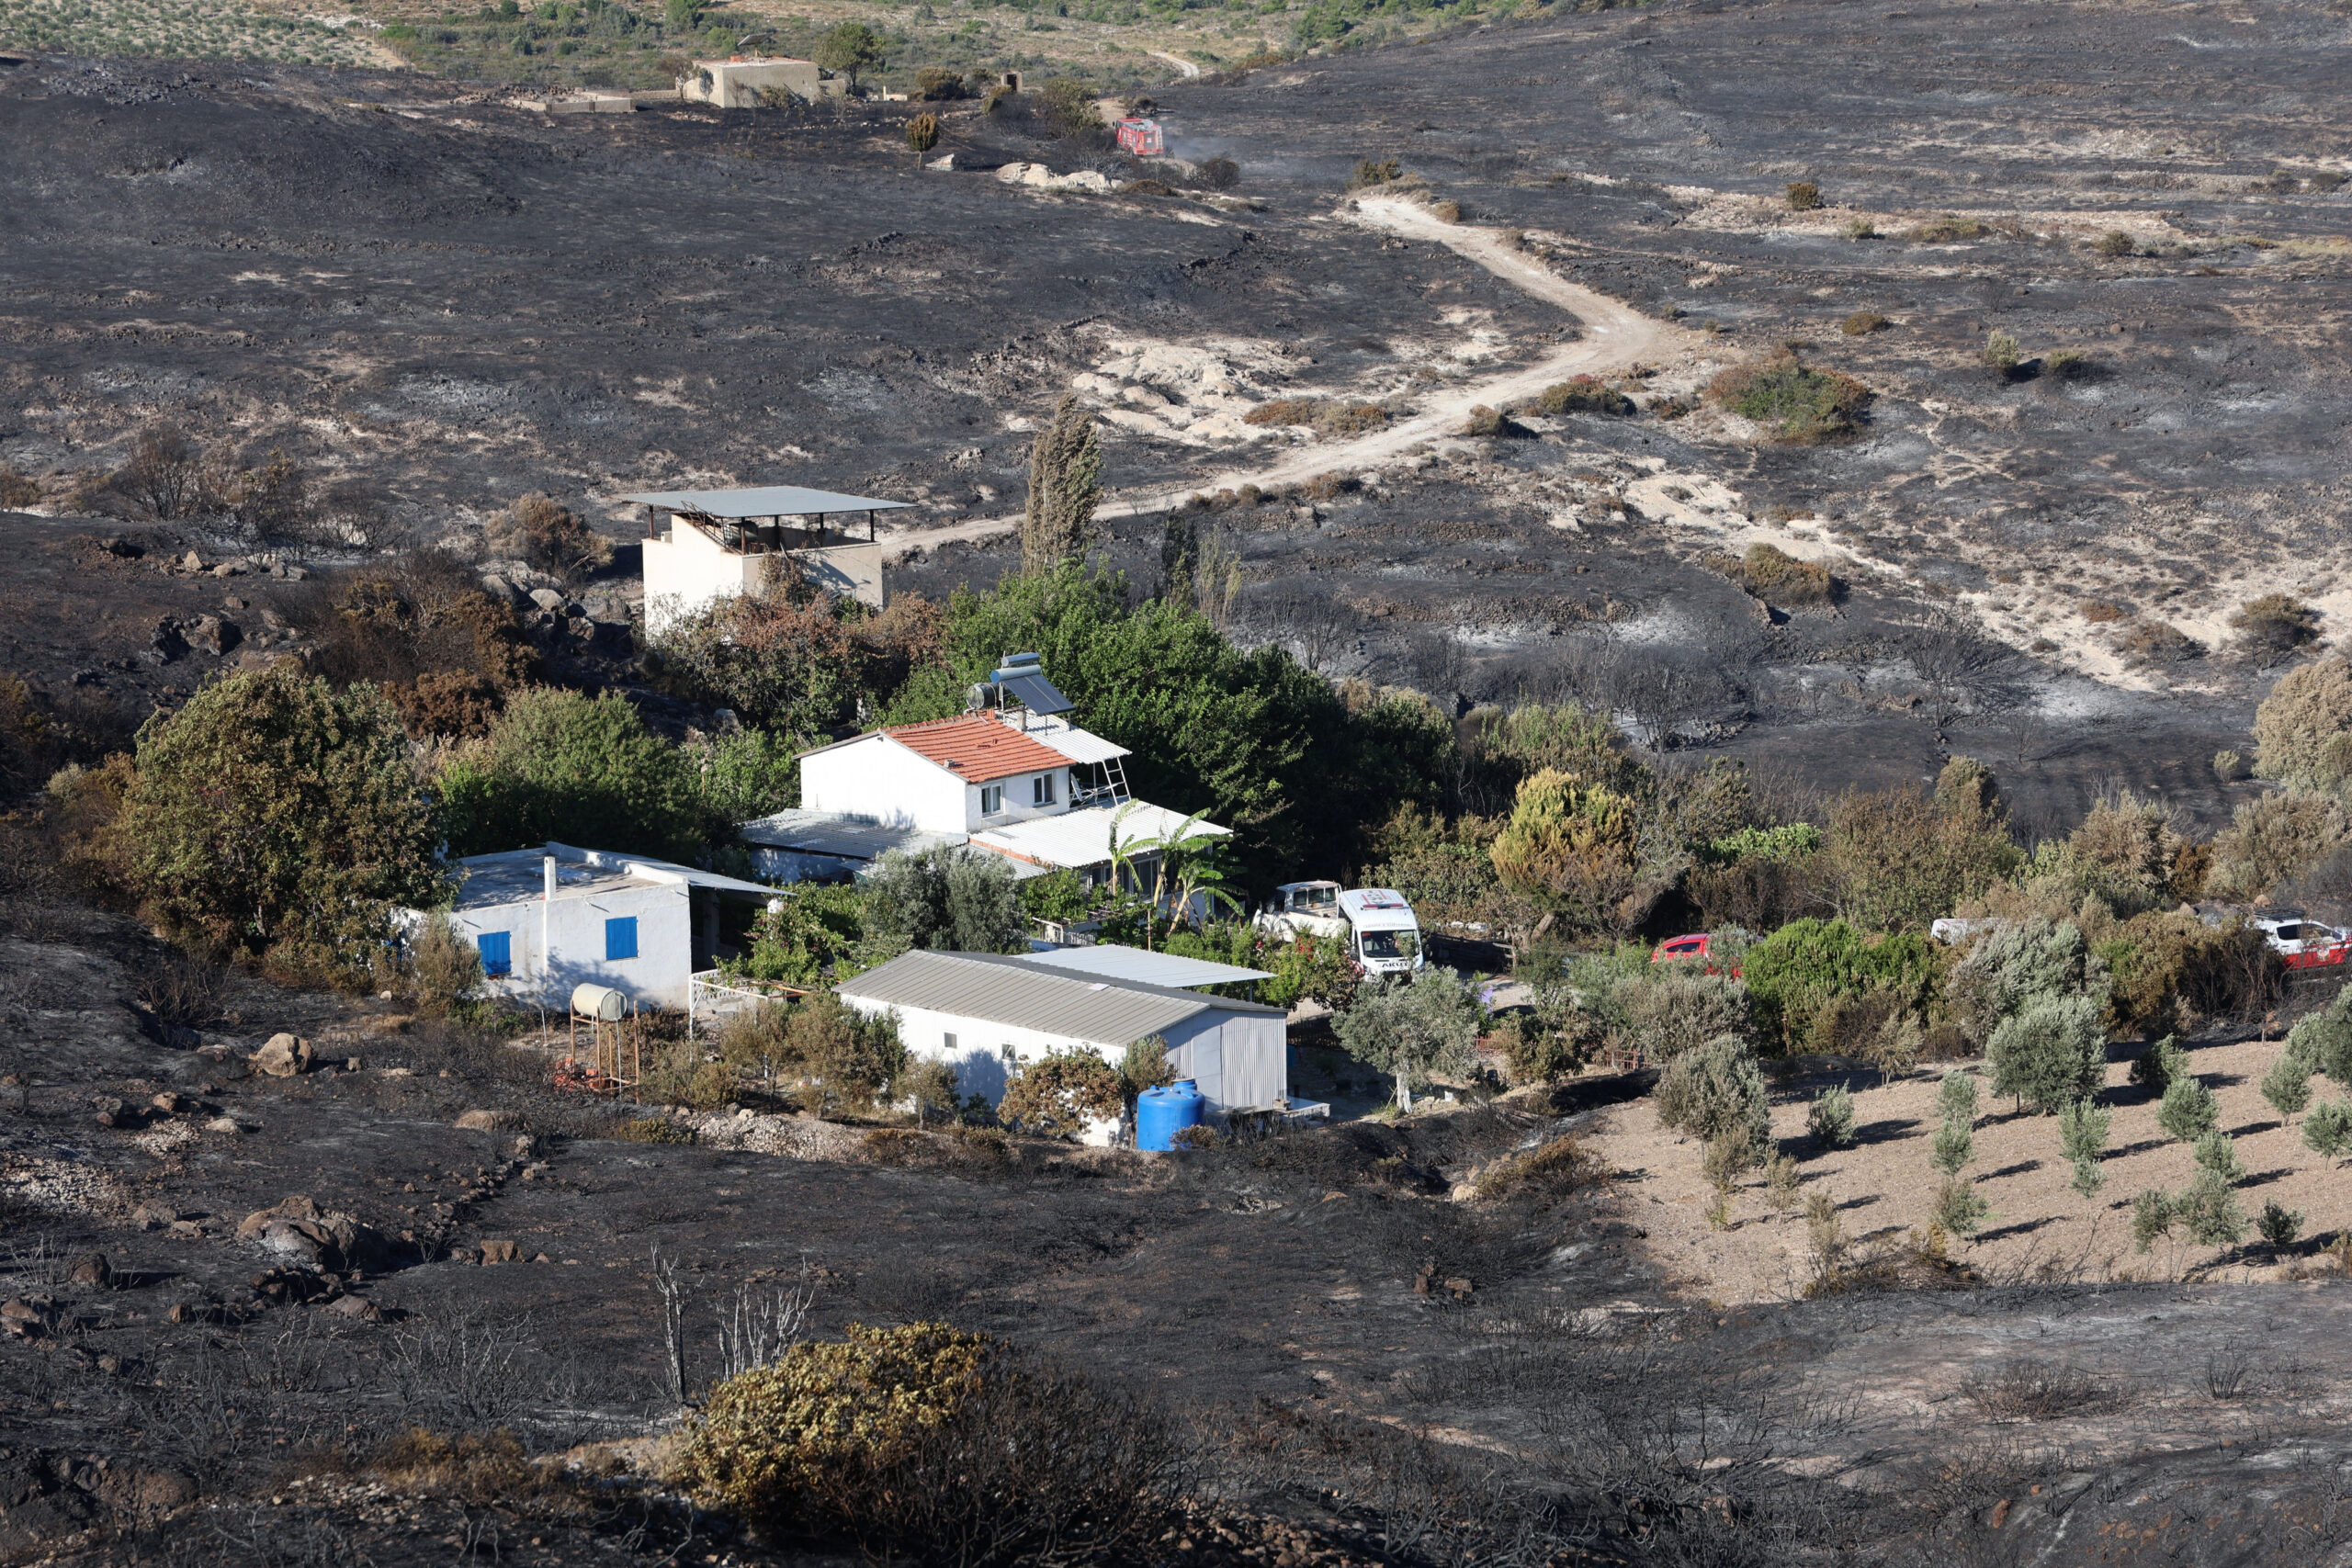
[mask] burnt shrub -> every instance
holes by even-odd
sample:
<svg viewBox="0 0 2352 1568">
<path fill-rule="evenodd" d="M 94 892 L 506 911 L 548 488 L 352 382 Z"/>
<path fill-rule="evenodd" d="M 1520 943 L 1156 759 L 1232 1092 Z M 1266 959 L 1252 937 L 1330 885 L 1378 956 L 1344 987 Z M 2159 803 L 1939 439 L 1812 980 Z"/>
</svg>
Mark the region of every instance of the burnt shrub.
<svg viewBox="0 0 2352 1568">
<path fill-rule="evenodd" d="M 2245 602 L 2230 618 L 2230 625 L 2240 632 L 2248 649 L 2265 652 L 2286 652 L 2317 641 L 2319 614 L 2313 607 L 2289 594 L 2273 593 Z"/>
<path fill-rule="evenodd" d="M 993 1339 L 931 1322 L 889 1328 L 852 1325 L 843 1340 L 794 1345 L 771 1365 L 729 1379 L 714 1389 L 680 1465 L 689 1491 L 768 1534 L 851 1541 L 868 1555 L 982 1565 L 1104 1560 L 1138 1555 L 1164 1527 L 1189 1471 L 1187 1451 L 1168 1415 L 1144 1398 Z"/>
<path fill-rule="evenodd" d="M 1862 415 L 1873 395 L 1860 382 L 1839 373 L 1809 368 L 1786 350 L 1768 360 L 1726 370 L 1711 381 L 1704 395 L 1726 410 L 1766 427 L 1769 439 L 1794 445 L 1814 445 L 1849 439 L 1860 433 Z"/>
<path fill-rule="evenodd" d="M 935 114 L 926 112 L 913 117 L 906 125 L 904 136 L 910 151 L 919 155 L 929 152 L 937 143 L 940 134 L 940 121 Z"/>
<path fill-rule="evenodd" d="M 1199 166 L 1201 182 L 1209 189 L 1221 192 L 1230 189 L 1239 182 L 1240 167 L 1231 157 L 1219 155 L 1209 159 Z"/>
<path fill-rule="evenodd" d="M 161 521 L 186 519 L 218 510 L 221 502 L 221 479 L 201 452 L 176 426 L 157 423 L 141 431 L 135 440 L 129 461 L 110 478 L 110 486 L 146 516 Z"/>
<path fill-rule="evenodd" d="M 2121 1390 L 2091 1373 L 2067 1365 L 2028 1359 L 1971 1374 L 1961 1385 L 1961 1394 L 1988 1417 L 2037 1420 L 2112 1413 L 2129 1403 Z"/>
</svg>

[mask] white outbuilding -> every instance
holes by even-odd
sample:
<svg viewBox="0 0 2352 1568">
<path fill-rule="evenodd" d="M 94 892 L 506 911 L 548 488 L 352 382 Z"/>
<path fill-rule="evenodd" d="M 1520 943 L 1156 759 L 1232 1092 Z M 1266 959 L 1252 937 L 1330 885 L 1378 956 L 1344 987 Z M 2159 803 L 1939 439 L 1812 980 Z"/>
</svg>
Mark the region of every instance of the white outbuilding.
<svg viewBox="0 0 2352 1568">
<path fill-rule="evenodd" d="M 477 946 L 488 990 L 515 1000 L 560 1010 L 581 983 L 613 987 L 648 1008 L 685 1009 L 693 973 L 710 965 L 721 929 L 721 900 L 765 902 L 775 892 L 760 885 L 659 860 L 549 843 L 540 847 L 464 858 L 454 907 L 446 912 L 459 933 Z M 425 919 L 423 911 L 406 912 L 410 924 Z"/>
<path fill-rule="evenodd" d="M 1186 989 L 1057 968 L 1019 956 L 918 951 L 902 954 L 836 987 L 843 1001 L 866 1017 L 896 1012 L 901 1040 L 913 1055 L 945 1061 L 956 1070 L 960 1092 L 998 1101 L 1017 1068 L 1057 1051 L 1091 1050 L 1114 1066 L 1129 1045 L 1158 1036 L 1178 1077 L 1193 1079 L 1213 1112 L 1286 1106 L 1288 1092 L 1286 1019 L 1283 1009 Z"/>
<path fill-rule="evenodd" d="M 796 573 L 818 588 L 878 608 L 884 606 L 883 554 L 876 525 L 879 512 L 904 508 L 904 502 L 786 486 L 744 489 L 636 493 L 619 498 L 648 508 L 648 535 L 642 545 L 645 620 L 649 634 L 658 636 L 675 621 L 693 615 L 721 598 L 758 593 L 782 574 Z M 854 519 L 863 514 L 865 537 L 858 537 Z"/>
</svg>

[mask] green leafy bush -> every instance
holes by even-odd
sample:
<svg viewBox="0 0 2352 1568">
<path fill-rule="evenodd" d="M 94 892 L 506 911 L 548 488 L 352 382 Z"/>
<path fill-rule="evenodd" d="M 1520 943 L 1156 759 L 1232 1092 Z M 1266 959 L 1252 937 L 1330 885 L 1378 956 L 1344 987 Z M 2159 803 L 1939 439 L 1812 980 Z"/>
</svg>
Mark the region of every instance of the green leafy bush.
<svg viewBox="0 0 2352 1568">
<path fill-rule="evenodd" d="M 2352 774 L 2352 664 L 2340 655 L 2321 659 L 2296 668 L 2279 680 L 2257 708 L 2254 729 L 2256 745 L 2256 773 L 2299 789 L 2329 791 L 2340 788 Z"/>
<path fill-rule="evenodd" d="M 2290 1055 L 2282 1056 L 2266 1074 L 2260 1083 L 2260 1090 L 2266 1100 L 2280 1115 L 2282 1125 L 2308 1108 L 2312 1099 L 2308 1070 L 2301 1066 Z"/>
<path fill-rule="evenodd" d="M 1336 1019 L 1336 1032 L 1350 1055 L 1396 1079 L 1397 1106 L 1409 1108 L 1411 1090 L 1437 1077 L 1461 1077 L 1477 1071 L 1474 1049 L 1483 1021 L 1480 1006 L 1453 969 L 1431 965 L 1402 984 L 1366 985 L 1359 990 L 1352 1006 Z"/>
<path fill-rule="evenodd" d="M 1837 1002 L 1888 992 L 1904 1010 L 1924 1016 L 1934 994 L 1939 964 L 1925 938 L 1909 932 L 1873 940 L 1843 920 L 1807 918 L 1790 923 L 1749 947 L 1741 960 L 1742 977 L 1767 1027 L 1785 1050 L 1827 1050 Z"/>
<path fill-rule="evenodd" d="M 1024 1064 L 1005 1090 L 997 1112 L 1005 1124 L 1036 1135 L 1074 1139 L 1083 1134 L 1091 1122 L 1117 1119 L 1127 1101 L 1120 1074 L 1093 1051 L 1075 1048 Z"/>
<path fill-rule="evenodd" d="M 1754 1053 L 1740 1040 L 1726 1035 L 1683 1054 L 1667 1067 L 1655 1094 L 1660 1124 L 1707 1143 L 1726 1133 L 1742 1136 L 1759 1158 L 1770 1150 L 1770 1099 Z"/>
<path fill-rule="evenodd" d="M 514 693 L 484 740 L 460 749 L 444 767 L 440 783 L 452 852 L 461 855 L 515 850 L 555 840 L 676 860 L 690 860 L 716 826 L 705 814 L 695 776 L 682 753 L 648 730 L 633 705 L 615 691 L 593 698 L 574 691 L 541 687 Z"/>
<path fill-rule="evenodd" d="M 2177 1204 L 2171 1195 L 2160 1190 L 2149 1189 L 2138 1193 L 2133 1200 L 2131 1227 L 2136 1251 L 2145 1254 L 2159 1236 L 2168 1235 L 2178 1219 Z"/>
<path fill-rule="evenodd" d="M 1026 925 L 1013 874 L 1002 857 L 956 845 L 937 845 L 918 852 L 888 851 L 866 883 L 867 927 L 876 933 L 903 940 L 910 947 L 969 953 L 1008 953 L 1026 950 Z"/>
<path fill-rule="evenodd" d="M 1706 395 L 1722 407 L 1768 428 L 1771 439 L 1790 444 L 1811 445 L 1850 439 L 1860 434 L 1863 415 L 1873 395 L 1861 383 L 1839 373 L 1807 368 L 1791 353 L 1784 352 L 1774 359 L 1722 372 L 1707 386 Z"/>
<path fill-rule="evenodd" d="M 2307 1146 L 2331 1161 L 2341 1159 L 2347 1152 L 2352 1152 L 2352 1105 L 2340 1099 L 2332 1099 L 2314 1105 L 2304 1119 L 2302 1137 Z"/>
<path fill-rule="evenodd" d="M 2274 1249 L 2283 1249 L 2293 1245 L 2301 1233 L 2305 1217 L 2301 1211 L 2289 1209 L 2272 1199 L 2265 1202 L 2262 1212 L 2256 1222 L 2256 1227 L 2265 1243 Z"/>
<path fill-rule="evenodd" d="M 2017 339 L 2006 331 L 1996 329 L 1989 333 L 1981 353 L 1983 363 L 1996 373 L 2005 377 L 2014 374 L 2019 362 L 2020 349 Z"/>
<path fill-rule="evenodd" d="M 2038 916 L 2022 921 L 2005 921 L 1974 938 L 1949 976 L 1945 992 L 1955 1020 L 1970 1038 L 1988 1043 L 2001 1024 L 2041 999 L 2076 998 L 2091 1000 L 2103 1013 L 2109 987 L 2106 966 L 2073 922 L 2053 923 Z"/>
<path fill-rule="evenodd" d="M 1663 1066 L 1708 1041 L 1725 1036 L 1747 1040 L 1753 1029 L 1747 987 L 1727 976 L 1680 972 L 1678 966 L 1657 965 L 1652 973 L 1619 982 L 1611 997 L 1617 1014 L 1620 1041 L 1647 1065 Z"/>
<path fill-rule="evenodd" d="M 2172 1139 L 2191 1144 L 2218 1126 L 2219 1106 L 2213 1092 L 2195 1078 L 2185 1074 L 2170 1082 L 2161 1100 L 2157 1118 L 2160 1128 Z"/>
<path fill-rule="evenodd" d="M 2227 1178 L 2211 1168 L 2200 1169 L 2185 1193 L 2176 1202 L 2176 1215 L 2197 1246 L 2225 1247 L 2237 1243 L 2245 1235 L 2246 1220 Z"/>
<path fill-rule="evenodd" d="M 1951 1234 L 1964 1236 L 1974 1236 L 1990 1219 L 1989 1205 L 1973 1185 L 1954 1178 L 1945 1181 L 1939 1189 L 1930 1211 L 1930 1222 Z"/>
<path fill-rule="evenodd" d="M 2235 1181 L 2245 1174 L 2245 1167 L 2235 1153 L 2233 1142 L 2227 1134 L 2217 1127 L 2203 1134 L 2196 1140 L 2192 1157 L 2199 1168 L 2215 1173 L 2227 1181 Z"/>
<path fill-rule="evenodd" d="M 1852 1095 L 1841 1085 L 1832 1085 L 1814 1100 L 1808 1111 L 1808 1134 L 1822 1149 L 1846 1149 L 1855 1146 L 1857 1136 Z"/>
<path fill-rule="evenodd" d="M 1346 182 L 1346 187 L 1350 192 L 1396 182 L 1403 177 L 1399 163 L 1394 158 L 1385 160 L 1364 159 L 1357 164 Z"/>
<path fill-rule="evenodd" d="M 2039 1114 L 2052 1114 L 2067 1103 L 2095 1092 L 2104 1079 L 2106 1037 L 2100 1003 L 2092 998 L 2041 995 L 1996 1026 L 1986 1047 L 1994 1093 L 2011 1097 Z"/>
</svg>

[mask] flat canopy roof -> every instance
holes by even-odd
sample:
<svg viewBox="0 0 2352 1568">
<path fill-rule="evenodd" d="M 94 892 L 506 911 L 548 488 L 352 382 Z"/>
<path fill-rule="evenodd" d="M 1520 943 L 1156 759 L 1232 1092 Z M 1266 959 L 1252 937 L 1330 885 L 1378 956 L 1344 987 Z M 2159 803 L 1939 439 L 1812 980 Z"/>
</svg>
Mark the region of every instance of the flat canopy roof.
<svg viewBox="0 0 2352 1568">
<path fill-rule="evenodd" d="M 773 486 L 749 489 L 652 492 L 622 495 L 621 501 L 729 519 L 790 515 L 816 515 L 904 508 L 911 503 L 842 494 L 792 486 Z"/>
<path fill-rule="evenodd" d="M 1105 943 L 1016 955 L 1028 964 L 1117 981 L 1136 982 L 1180 989 L 1219 984 L 1234 984 L 1272 977 L 1269 972 L 1122 945 Z"/>
</svg>

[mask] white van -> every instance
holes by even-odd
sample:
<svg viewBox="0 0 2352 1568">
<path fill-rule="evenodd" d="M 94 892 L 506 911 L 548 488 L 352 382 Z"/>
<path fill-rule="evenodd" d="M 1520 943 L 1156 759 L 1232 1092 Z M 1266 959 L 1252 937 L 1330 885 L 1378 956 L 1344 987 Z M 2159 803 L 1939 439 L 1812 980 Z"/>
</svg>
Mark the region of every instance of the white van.
<svg viewBox="0 0 2352 1568">
<path fill-rule="evenodd" d="M 1272 902 L 1255 918 L 1258 928 L 1278 937 L 1337 937 L 1346 939 L 1353 960 L 1366 974 L 1395 974 L 1419 970 L 1425 963 L 1418 920 L 1407 898 L 1394 890 L 1375 888 L 1342 890 L 1336 881 L 1310 881 L 1278 886 Z"/>
</svg>

